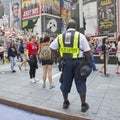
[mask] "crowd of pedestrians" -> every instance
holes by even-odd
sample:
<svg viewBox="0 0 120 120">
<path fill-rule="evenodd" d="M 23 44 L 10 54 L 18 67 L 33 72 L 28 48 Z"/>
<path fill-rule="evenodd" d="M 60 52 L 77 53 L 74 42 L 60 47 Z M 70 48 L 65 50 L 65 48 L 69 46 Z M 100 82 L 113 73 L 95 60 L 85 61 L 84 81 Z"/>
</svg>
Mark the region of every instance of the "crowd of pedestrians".
<svg viewBox="0 0 120 120">
<path fill-rule="evenodd" d="M 60 88 L 63 96 L 63 109 L 68 109 L 70 102 L 68 98 L 68 94 L 70 93 L 73 81 L 74 79 L 77 91 L 80 97 L 81 103 L 81 112 L 85 112 L 89 109 L 89 105 L 86 101 L 86 84 L 87 78 L 85 77 L 79 77 L 76 73 L 77 68 L 79 65 L 81 60 L 82 62 L 84 57 L 86 61 L 88 61 L 91 66 L 93 71 L 98 71 L 98 68 L 96 68 L 96 64 L 94 58 L 94 54 L 96 51 L 99 53 L 100 57 L 104 62 L 104 63 L 99 69 L 99 73 L 103 73 L 104 71 L 103 70 L 105 66 L 106 68 L 105 75 L 109 76 L 109 57 L 110 59 L 109 52 L 113 50 L 116 54 L 117 62 L 115 74 L 120 74 L 119 68 L 120 64 L 120 36 L 118 37 L 118 41 L 116 46 L 114 42 L 109 42 L 107 37 L 106 39 L 106 37 L 102 39 L 102 43 L 100 47 L 97 45 L 97 41 L 92 38 L 93 37 L 88 37 L 77 31 L 76 30 L 76 23 L 74 20 L 70 20 L 68 23 L 66 31 L 62 34 L 58 35 L 53 41 L 53 39 L 51 40 L 50 36 L 46 35 L 43 37 L 38 39 L 38 36 L 37 36 L 30 34 L 24 34 L 24 32 L 16 32 L 14 29 L 9 32 L 6 30 L 0 28 L 0 37 L 3 36 L 7 39 L 7 44 L 5 47 L 5 41 L 0 43 L 0 52 L 3 53 L 6 48 L 8 52 L 7 58 L 9 59 L 9 60 L 11 68 L 11 73 L 15 73 L 16 72 L 15 67 L 16 63 L 16 59 L 21 62 L 18 66 L 19 70 L 23 70 L 23 69 L 27 71 L 29 68 L 29 72 L 30 82 L 35 83 L 39 81 L 40 80 L 36 78 L 36 70 L 40 68 L 39 67 L 38 63 L 42 65 L 42 87 L 46 89 L 46 80 L 48 77 L 49 85 L 49 89 L 55 88 L 55 85 L 53 84 L 52 77 L 52 66 L 54 63 L 61 63 L 61 59 L 62 61 L 62 65 L 57 65 L 62 67 L 58 69 L 62 72 L 59 80 L 61 84 Z M 45 60 L 40 60 L 39 57 L 39 52 L 40 54 L 42 48 L 46 43 L 51 49 L 51 59 Z M 1 59 L 4 59 L 4 56 L 2 54 Z M 28 63 L 29 67 L 27 69 L 27 65 Z M 57 60 L 56 58 L 55 56 L 57 56 Z"/>
</svg>

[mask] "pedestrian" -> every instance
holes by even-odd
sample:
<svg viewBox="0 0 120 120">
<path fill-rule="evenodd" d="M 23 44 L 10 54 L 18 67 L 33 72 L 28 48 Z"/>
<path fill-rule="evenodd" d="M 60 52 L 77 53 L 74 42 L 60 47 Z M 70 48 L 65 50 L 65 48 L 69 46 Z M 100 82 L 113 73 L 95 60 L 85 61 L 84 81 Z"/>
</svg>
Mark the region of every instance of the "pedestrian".
<svg viewBox="0 0 120 120">
<path fill-rule="evenodd" d="M 86 36 L 87 39 L 89 43 L 91 49 L 90 56 L 90 60 L 93 71 L 97 71 L 98 69 L 96 67 L 95 60 L 94 59 L 94 55 L 92 49 L 92 43 L 91 39 L 93 38 Z"/>
<path fill-rule="evenodd" d="M 30 81 L 33 83 L 37 82 L 39 80 L 35 78 L 36 76 L 36 69 L 38 68 L 37 61 L 37 57 L 36 56 L 37 52 L 36 52 L 38 49 L 35 43 L 33 42 L 36 41 L 36 37 L 33 35 L 31 35 L 29 39 L 29 41 L 26 46 L 27 52 L 27 58 L 30 68 L 29 73 L 30 77 Z"/>
<path fill-rule="evenodd" d="M 3 45 L 0 43 L 0 60 L 3 60 L 4 58 L 4 50 L 5 50 Z"/>
<path fill-rule="evenodd" d="M 10 47 L 8 49 L 8 57 L 10 61 L 11 65 L 11 72 L 13 73 L 17 72 L 16 71 L 14 68 L 16 64 L 16 59 L 17 53 L 17 49 L 14 42 L 13 41 L 10 43 Z"/>
<path fill-rule="evenodd" d="M 18 49 L 20 53 L 20 57 L 22 61 L 23 62 L 19 65 L 18 66 L 21 71 L 22 69 L 23 64 L 26 71 L 27 69 L 26 68 L 27 58 L 26 60 L 26 55 L 24 53 L 26 46 L 23 42 L 23 39 L 22 41 L 21 39 L 20 44 Z"/>
<path fill-rule="evenodd" d="M 83 63 L 83 59 L 84 55 L 87 61 L 88 60 L 90 63 L 90 47 L 88 42 L 86 38 L 83 34 L 78 32 L 75 30 L 77 25 L 75 20 L 69 20 L 67 27 L 67 31 L 62 34 L 58 35 L 56 39 L 51 43 L 50 47 L 54 53 L 55 50 L 59 50 L 60 55 L 63 60 L 63 68 L 62 73 L 60 79 L 61 84 L 60 88 L 62 92 L 64 100 L 63 105 L 63 109 L 68 109 L 70 103 L 68 99 L 68 94 L 70 93 L 73 81 L 73 79 L 75 80 L 75 84 L 77 89 L 78 94 L 79 93 L 81 101 L 81 110 L 82 112 L 86 112 L 87 111 L 89 107 L 88 103 L 86 103 L 86 82 L 87 78 L 85 77 L 78 77 L 76 73 L 76 70 L 78 66 L 82 61 Z"/>
<path fill-rule="evenodd" d="M 103 38 L 102 49 L 101 58 L 102 60 L 106 59 L 105 60 L 105 64 L 101 65 L 100 70 L 99 68 L 99 73 L 103 73 L 103 71 L 104 67 L 106 67 L 106 71 L 104 71 L 104 74 L 105 72 L 106 76 L 109 76 L 108 69 L 109 53 L 109 43 L 108 38 Z M 104 57 L 104 51 L 105 53 L 105 58 Z"/>
<path fill-rule="evenodd" d="M 41 60 L 42 64 L 42 77 L 43 83 L 42 87 L 45 88 L 46 86 L 46 80 L 48 76 L 49 84 L 49 89 L 51 89 L 55 87 L 52 82 L 52 68 L 53 62 L 52 58 L 48 60 Z M 50 43 L 50 37 L 46 35 L 43 40 L 44 41 L 40 44 L 39 48 L 38 53 L 40 53 L 43 46 L 45 45 L 49 45 Z"/>
<path fill-rule="evenodd" d="M 116 72 L 116 74 L 120 74 L 119 70 L 120 62 L 120 36 L 119 34 L 118 38 L 117 51 L 116 55 L 117 59 Z"/>
</svg>

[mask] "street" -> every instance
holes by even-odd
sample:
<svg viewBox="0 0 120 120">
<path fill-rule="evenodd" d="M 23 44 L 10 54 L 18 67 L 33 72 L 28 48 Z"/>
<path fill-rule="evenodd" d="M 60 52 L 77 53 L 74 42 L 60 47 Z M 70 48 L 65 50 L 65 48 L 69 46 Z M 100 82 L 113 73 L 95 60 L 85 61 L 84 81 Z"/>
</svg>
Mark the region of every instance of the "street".
<svg viewBox="0 0 120 120">
<path fill-rule="evenodd" d="M 18 109 L 4 105 L 0 104 L 0 120 L 59 120 L 57 119 L 49 117 L 43 116 L 42 116 L 29 112 L 28 112 Z"/>
</svg>

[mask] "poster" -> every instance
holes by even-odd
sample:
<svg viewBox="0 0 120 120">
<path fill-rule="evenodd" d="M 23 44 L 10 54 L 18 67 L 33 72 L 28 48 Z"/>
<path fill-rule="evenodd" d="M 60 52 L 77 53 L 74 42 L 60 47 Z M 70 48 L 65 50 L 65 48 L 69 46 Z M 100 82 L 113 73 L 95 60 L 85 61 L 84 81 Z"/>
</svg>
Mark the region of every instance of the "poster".
<svg viewBox="0 0 120 120">
<path fill-rule="evenodd" d="M 22 29 L 28 31 L 28 32 L 32 32 L 34 35 L 39 34 L 40 34 L 40 30 L 41 26 L 40 17 L 35 17 L 37 18 L 33 18 L 22 21 Z"/>
<path fill-rule="evenodd" d="M 41 0 L 41 12 L 44 13 L 50 14 L 53 15 L 60 16 L 60 0 Z"/>
<path fill-rule="evenodd" d="M 99 35 L 108 35 L 108 36 L 112 35 L 111 37 L 115 36 L 114 35 L 114 32 L 116 32 L 116 16 L 115 9 L 116 5 L 115 7 L 116 3 L 115 5 L 116 1 L 114 0 L 99 0 L 98 3 L 98 23 L 99 31 Z"/>
<path fill-rule="evenodd" d="M 39 16 L 40 14 L 40 0 L 22 0 L 22 20 L 28 19 Z"/>
<path fill-rule="evenodd" d="M 85 35 L 98 35 L 98 25 L 97 18 L 98 20 L 97 16 L 98 18 L 97 13 L 97 1 L 95 2 L 88 3 L 83 6 L 84 15 L 86 24 L 85 27 L 86 27 L 85 31 Z M 94 11 L 93 9 L 94 7 Z"/>
<path fill-rule="evenodd" d="M 66 30 L 67 22 L 68 24 L 69 19 L 71 19 L 71 15 L 72 5 L 72 1 L 68 0 L 70 1 L 62 0 L 61 1 L 61 15 L 62 19 L 61 26 L 61 30 L 62 32 Z"/>
<path fill-rule="evenodd" d="M 117 13 L 118 19 L 118 24 L 117 22 L 118 26 L 118 32 L 120 35 L 120 0 L 117 1 L 117 5 L 118 15 Z"/>
<path fill-rule="evenodd" d="M 43 32 L 47 33 L 51 35 L 55 35 L 60 34 L 60 27 L 61 29 L 60 24 L 60 18 L 53 17 L 49 16 L 42 16 L 42 32 Z"/>
<path fill-rule="evenodd" d="M 21 28 L 21 0 L 11 0 L 10 3 L 10 27 L 16 29 L 20 30 Z"/>
</svg>

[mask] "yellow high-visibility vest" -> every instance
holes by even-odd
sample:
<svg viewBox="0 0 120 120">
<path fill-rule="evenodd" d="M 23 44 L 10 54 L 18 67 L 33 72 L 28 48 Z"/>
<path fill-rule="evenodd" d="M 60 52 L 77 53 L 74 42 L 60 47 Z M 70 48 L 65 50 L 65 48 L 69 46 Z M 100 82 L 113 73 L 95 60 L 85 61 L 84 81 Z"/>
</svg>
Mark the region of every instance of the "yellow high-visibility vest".
<svg viewBox="0 0 120 120">
<path fill-rule="evenodd" d="M 73 47 L 65 47 L 63 41 L 63 36 L 61 33 L 58 37 L 58 40 L 60 47 L 59 51 L 61 56 L 62 58 L 64 53 L 68 53 L 72 54 L 72 58 L 78 58 L 78 55 L 80 51 L 79 46 L 79 34 L 80 36 L 79 32 L 76 31 L 74 35 L 74 38 Z"/>
</svg>

